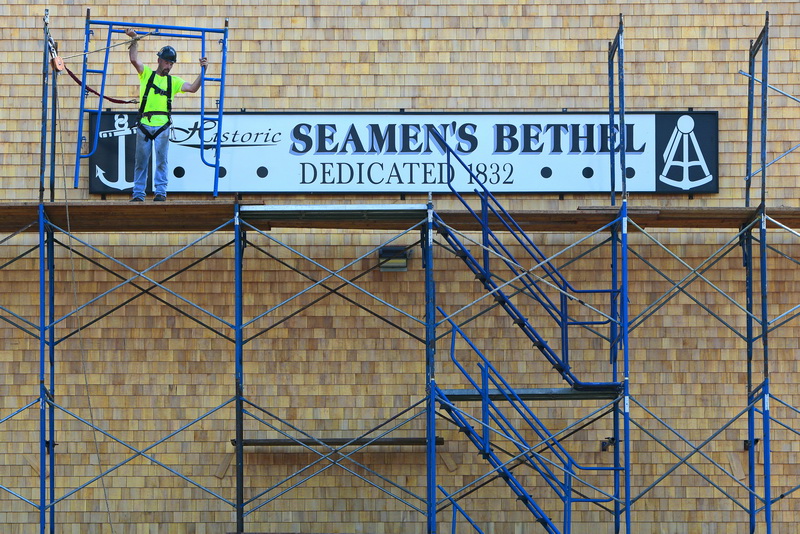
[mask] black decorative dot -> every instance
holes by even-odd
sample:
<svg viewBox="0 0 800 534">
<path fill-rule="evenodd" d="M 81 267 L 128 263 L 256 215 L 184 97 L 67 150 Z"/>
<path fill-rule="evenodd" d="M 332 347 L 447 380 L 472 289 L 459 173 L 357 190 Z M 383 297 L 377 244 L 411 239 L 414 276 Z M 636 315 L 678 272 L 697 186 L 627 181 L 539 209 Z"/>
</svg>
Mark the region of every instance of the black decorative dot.
<svg viewBox="0 0 800 534">
<path fill-rule="evenodd" d="M 219 172 L 219 177 L 222 178 L 226 176 L 227 172 L 227 171 L 224 167 L 220 167 Z"/>
<path fill-rule="evenodd" d="M 583 177 L 588 179 L 594 176 L 594 172 L 593 168 L 587 167 L 583 169 L 582 173 Z"/>
<path fill-rule="evenodd" d="M 264 166 L 260 166 L 257 170 L 256 172 L 258 177 L 262 178 L 266 178 L 267 177 L 269 173 L 268 169 Z"/>
<path fill-rule="evenodd" d="M 173 175 L 177 178 L 182 178 L 184 177 L 186 173 L 185 168 L 181 167 L 175 167 L 173 171 Z"/>
<path fill-rule="evenodd" d="M 626 178 L 629 179 L 633 178 L 636 174 L 636 173 L 635 169 L 631 167 L 627 167 L 626 172 Z"/>
<path fill-rule="evenodd" d="M 549 167 L 545 167 L 541 169 L 540 173 L 543 178 L 548 178 L 552 177 L 553 173 L 552 169 Z"/>
</svg>

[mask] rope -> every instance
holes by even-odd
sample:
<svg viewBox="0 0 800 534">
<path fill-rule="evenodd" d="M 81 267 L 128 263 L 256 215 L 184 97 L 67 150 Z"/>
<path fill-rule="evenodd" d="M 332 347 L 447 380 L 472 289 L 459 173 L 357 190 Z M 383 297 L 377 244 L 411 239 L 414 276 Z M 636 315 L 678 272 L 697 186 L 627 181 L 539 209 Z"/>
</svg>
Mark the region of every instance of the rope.
<svg viewBox="0 0 800 534">
<path fill-rule="evenodd" d="M 63 153 L 61 153 L 61 163 L 64 173 L 63 189 L 64 195 L 66 223 L 66 229 L 68 237 L 67 246 L 69 253 L 72 282 L 73 304 L 77 310 L 75 315 L 78 326 L 78 333 L 79 349 L 81 356 L 81 363 L 89 414 L 89 420 L 94 428 L 95 422 L 89 387 L 88 373 L 85 356 L 84 341 L 80 324 L 80 309 L 78 305 L 77 284 L 75 270 L 75 261 L 73 248 L 68 196 L 66 181 L 67 171 Z M 108 521 L 112 534 L 117 534 L 112 517 L 109 495 L 101 463 L 101 455 L 96 428 L 92 433 L 100 478 Z M 58 90 L 54 87 L 53 105 L 61 123 L 61 111 L 58 105 Z M 58 133 L 60 143 L 64 143 L 60 129 Z"/>
<path fill-rule="evenodd" d="M 154 30 L 131 39 L 110 45 L 109 46 L 93 50 L 86 52 L 79 53 L 68 56 L 62 57 L 63 60 L 70 59 L 76 57 L 85 56 L 89 54 L 107 50 L 112 48 L 126 44 L 132 45 L 134 42 L 148 36 L 158 32 Z"/>
<path fill-rule="evenodd" d="M 86 85 L 65 65 L 65 69 L 72 79 L 80 86 L 85 88 L 89 92 L 98 96 L 102 96 L 97 91 L 90 87 Z M 118 99 L 104 95 L 102 95 L 103 98 L 113 103 L 121 104 L 125 104 L 138 103 L 138 99 L 134 99 L 124 100 Z"/>
<path fill-rule="evenodd" d="M 84 57 L 89 54 L 107 50 L 119 46 L 127 44 L 131 45 L 141 39 L 152 34 L 157 33 L 157 31 L 153 30 L 137 37 L 101 48 L 86 52 L 84 52 L 63 57 L 60 59 L 65 60 L 77 57 Z M 84 88 L 91 93 L 97 96 L 101 96 L 97 91 L 87 85 L 65 65 L 63 66 L 73 80 L 80 86 Z M 113 103 L 120 104 L 125 104 L 138 103 L 138 99 L 123 100 L 103 95 L 103 98 Z"/>
</svg>

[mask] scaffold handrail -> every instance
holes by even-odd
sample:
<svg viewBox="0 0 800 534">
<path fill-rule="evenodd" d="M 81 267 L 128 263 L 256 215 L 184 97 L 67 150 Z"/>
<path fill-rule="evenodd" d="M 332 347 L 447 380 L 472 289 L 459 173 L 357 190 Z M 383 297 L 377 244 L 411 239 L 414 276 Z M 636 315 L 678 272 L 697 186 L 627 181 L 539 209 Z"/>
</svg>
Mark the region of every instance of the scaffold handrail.
<svg viewBox="0 0 800 534">
<path fill-rule="evenodd" d="M 481 225 L 484 242 L 484 256 L 482 264 L 442 223 L 438 225 L 439 231 L 484 286 L 494 297 L 568 383 L 574 387 L 607 387 L 607 383 L 597 384 L 581 383 L 570 370 L 568 327 L 572 324 L 567 309 L 568 299 L 564 296 L 568 291 L 587 293 L 615 293 L 615 289 L 599 291 L 595 290 L 577 290 L 569 283 L 503 207 L 484 183 L 477 179 L 464 161 L 447 143 L 437 131 L 433 130 L 432 134 L 446 155 L 448 168 L 451 164 L 451 157 L 455 159 L 481 188 L 475 190 L 481 201 L 481 215 L 476 212 L 453 185 L 452 178 L 448 181 L 448 187 L 465 208 Z M 558 355 L 535 330 L 530 323 L 495 282 L 490 266 L 488 251 L 496 253 L 503 263 L 524 286 L 524 292 L 542 306 L 561 330 L 562 355 Z M 557 287 L 561 296 L 559 303 L 554 302 L 530 273 L 525 270 L 491 229 L 488 223 L 489 212 L 493 215 L 531 257 Z"/>
<path fill-rule="evenodd" d="M 491 292 L 498 303 L 521 329 L 534 345 L 545 357 L 568 384 L 572 387 L 578 389 L 605 388 L 612 388 L 619 385 L 613 382 L 584 382 L 578 379 L 573 372 L 566 358 L 558 354 L 539 333 L 521 311 L 513 304 L 508 296 L 480 264 L 471 253 L 452 232 L 447 231 L 443 235 L 452 248 L 456 250 L 467 266 L 481 282 L 487 290 Z M 563 329 L 566 325 L 566 320 L 562 319 L 559 324 Z"/>
<path fill-rule="evenodd" d="M 554 437 L 552 433 L 530 407 L 520 398 L 515 389 L 509 384 L 496 367 L 468 337 L 464 331 L 450 319 L 447 319 L 452 329 L 450 353 L 450 359 L 481 397 L 481 401 L 494 410 L 512 432 L 508 436 L 514 435 L 518 441 L 514 441 L 523 451 L 531 448 L 524 436 L 515 430 L 508 419 L 502 413 L 493 400 L 490 391 L 499 395 L 527 424 L 564 465 L 574 466 L 582 470 L 593 470 L 610 471 L 614 468 L 584 466 L 577 462 L 567 450 L 558 442 L 551 443 Z M 480 381 L 473 376 L 456 357 L 455 350 L 455 339 L 457 335 L 461 337 L 478 357 L 481 362 L 479 365 L 484 372 Z"/>
<path fill-rule="evenodd" d="M 628 194 L 627 187 L 626 166 L 625 96 L 624 69 L 624 17 L 620 13 L 618 29 L 614 39 L 609 43 L 608 52 L 608 74 L 609 106 L 610 188 L 611 204 L 616 205 L 616 180 L 615 143 L 618 130 L 620 139 L 619 162 L 621 174 L 620 178 L 622 189 L 622 197 L 627 198 Z M 615 99 L 615 82 L 619 86 L 618 105 L 618 112 L 616 111 L 617 105 L 617 99 Z M 615 119 L 618 115 L 619 119 L 619 127 L 617 130 Z M 614 67 L 615 57 L 617 64 L 617 71 Z"/>
<path fill-rule="evenodd" d="M 769 65 L 768 59 L 769 47 L 769 12 L 767 11 L 765 17 L 765 23 L 756 39 L 752 41 L 749 49 L 748 74 L 748 99 L 747 132 L 746 166 L 745 181 L 745 206 L 750 207 L 750 191 L 752 183 L 751 177 L 755 174 L 753 170 L 753 147 L 755 111 L 756 60 L 760 53 L 761 59 L 761 76 L 760 108 L 761 112 L 760 121 L 761 205 L 764 205 L 766 200 L 766 186 L 768 113 Z"/>
<path fill-rule="evenodd" d="M 504 481 L 522 503 L 545 529 L 549 533 L 555 534 L 559 532 L 548 515 L 532 497 L 527 490 L 504 462 L 502 462 L 492 448 L 486 449 L 483 445 L 483 438 L 477 434 L 462 413 L 451 408 L 441 390 L 437 390 L 437 396 L 446 401 L 441 404 L 444 410 L 448 412 L 455 422 L 468 438 L 482 453 L 494 470 L 498 472 Z M 531 464 L 535 471 L 539 471 L 543 478 L 555 490 L 552 479 L 540 471 L 541 467 Z"/>
<path fill-rule="evenodd" d="M 565 278 L 561 276 L 557 269 L 548 262 L 546 256 L 500 203 L 485 184 L 472 172 L 469 166 L 460 156 L 441 136 L 438 132 L 432 130 L 432 134 L 446 153 L 447 165 L 451 165 L 451 157 L 455 159 L 469 175 L 472 180 L 479 185 L 480 189 L 473 190 L 481 200 L 481 214 L 477 213 L 453 184 L 452 179 L 448 180 L 448 186 L 451 192 L 463 206 L 482 226 L 487 238 L 502 249 L 505 254 L 510 255 L 488 226 L 488 212 L 495 216 L 503 229 L 509 232 L 523 249 L 535 260 L 542 263 L 543 268 L 547 274 L 561 285 L 571 288 Z"/>
</svg>

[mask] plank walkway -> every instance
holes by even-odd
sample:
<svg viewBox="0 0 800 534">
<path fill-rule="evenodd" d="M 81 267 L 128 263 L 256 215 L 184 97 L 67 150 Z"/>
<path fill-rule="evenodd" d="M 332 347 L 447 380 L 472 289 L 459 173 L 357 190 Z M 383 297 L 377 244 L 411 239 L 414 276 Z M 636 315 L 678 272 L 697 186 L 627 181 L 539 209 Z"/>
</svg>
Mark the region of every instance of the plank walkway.
<svg viewBox="0 0 800 534">
<path fill-rule="evenodd" d="M 43 206 L 49 220 L 64 231 L 77 232 L 192 232 L 213 230 L 233 219 L 234 204 L 233 200 L 197 201 L 176 200 L 163 203 L 132 203 L 125 201 L 104 201 L 48 202 Z M 336 206 L 333 211 L 331 205 L 283 205 L 241 204 L 248 207 L 263 206 L 265 211 L 243 211 L 243 217 L 257 219 L 273 228 L 326 228 L 396 230 L 404 229 L 422 218 L 421 205 L 413 204 L 404 209 L 402 204 L 380 205 Z M 642 228 L 739 229 L 756 215 L 756 208 L 709 208 L 638 207 L 629 209 L 629 218 Z M 618 210 L 612 207 L 580 207 L 575 210 L 521 210 L 509 212 L 524 231 L 581 232 L 596 230 L 614 219 Z M 11 233 L 20 231 L 35 232 L 39 204 L 35 202 L 0 203 L 0 232 Z M 436 212 L 451 226 L 466 231 L 479 229 L 471 215 L 463 210 L 443 209 Z M 767 210 L 770 217 L 792 228 L 800 227 L 800 208 L 776 208 Z M 388 211 L 382 207 L 393 207 Z"/>
</svg>

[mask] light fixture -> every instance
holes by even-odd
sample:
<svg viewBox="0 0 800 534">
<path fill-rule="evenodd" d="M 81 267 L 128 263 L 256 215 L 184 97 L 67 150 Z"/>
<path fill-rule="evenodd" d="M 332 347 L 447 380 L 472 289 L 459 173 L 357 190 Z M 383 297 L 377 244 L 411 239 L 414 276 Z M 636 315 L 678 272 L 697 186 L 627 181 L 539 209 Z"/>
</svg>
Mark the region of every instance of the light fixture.
<svg viewBox="0 0 800 534">
<path fill-rule="evenodd" d="M 410 256 L 410 250 L 403 246 L 384 246 L 378 249 L 379 266 L 379 270 L 383 272 L 405 272 L 408 268 L 408 259 Z"/>
</svg>

